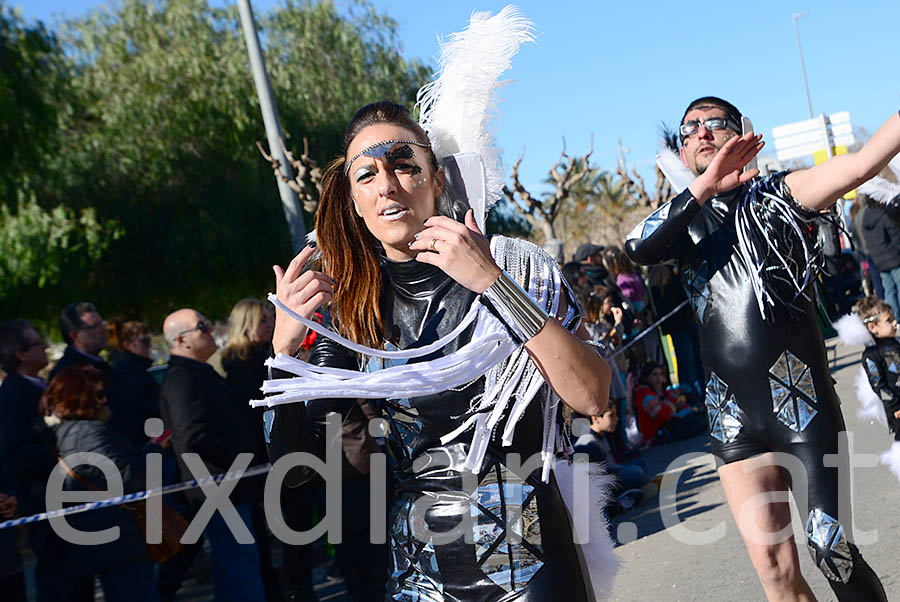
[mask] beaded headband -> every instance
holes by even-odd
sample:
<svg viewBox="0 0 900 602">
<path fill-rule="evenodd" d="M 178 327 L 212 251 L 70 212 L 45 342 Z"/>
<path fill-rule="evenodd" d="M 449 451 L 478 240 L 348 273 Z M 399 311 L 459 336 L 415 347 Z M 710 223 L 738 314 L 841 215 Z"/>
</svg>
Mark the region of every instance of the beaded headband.
<svg viewBox="0 0 900 602">
<path fill-rule="evenodd" d="M 356 154 L 346 163 L 345 172 L 345 176 L 349 174 L 350 167 L 355 160 L 364 155 L 375 158 L 381 158 L 395 145 L 400 143 L 409 144 L 425 148 L 430 148 L 430 144 L 427 144 L 411 140 L 392 139 L 373 144 Z"/>
</svg>

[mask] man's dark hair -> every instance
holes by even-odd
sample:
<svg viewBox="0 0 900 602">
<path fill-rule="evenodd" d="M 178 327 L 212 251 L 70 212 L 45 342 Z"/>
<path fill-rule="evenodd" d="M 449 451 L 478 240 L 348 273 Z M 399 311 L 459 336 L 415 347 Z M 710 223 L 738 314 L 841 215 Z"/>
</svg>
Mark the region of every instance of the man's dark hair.
<svg viewBox="0 0 900 602">
<path fill-rule="evenodd" d="M 28 321 L 21 319 L 10 319 L 0 324 L 0 368 L 7 373 L 9 373 L 16 369 L 20 363 L 16 353 L 23 350 L 28 342 L 25 335 L 26 331 L 32 328 Z"/>
<path fill-rule="evenodd" d="M 734 105 L 720 98 L 712 96 L 706 96 L 697 99 L 690 103 L 686 109 L 679 123 L 679 126 L 683 124 L 686 116 L 691 110 L 701 107 L 715 107 L 724 111 L 729 119 L 737 126 L 741 127 L 742 114 Z"/>
<path fill-rule="evenodd" d="M 85 329 L 85 324 L 81 317 L 88 313 L 99 313 L 94 305 L 88 302 L 77 302 L 68 305 L 62 311 L 59 318 L 59 326 L 61 335 L 64 341 L 67 345 L 71 345 L 72 341 L 68 332 Z"/>
</svg>

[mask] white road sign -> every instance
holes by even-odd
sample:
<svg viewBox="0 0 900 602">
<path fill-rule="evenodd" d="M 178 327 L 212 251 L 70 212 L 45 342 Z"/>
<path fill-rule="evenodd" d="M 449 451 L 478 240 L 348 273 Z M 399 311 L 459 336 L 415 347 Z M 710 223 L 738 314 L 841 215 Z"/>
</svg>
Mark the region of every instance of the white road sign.
<svg viewBox="0 0 900 602">
<path fill-rule="evenodd" d="M 820 150 L 829 150 L 837 146 L 848 146 L 855 142 L 850 116 L 848 110 L 827 116 L 821 114 L 816 118 L 788 124 L 776 127 L 772 130 L 777 159 L 783 161 L 811 155 Z"/>
</svg>

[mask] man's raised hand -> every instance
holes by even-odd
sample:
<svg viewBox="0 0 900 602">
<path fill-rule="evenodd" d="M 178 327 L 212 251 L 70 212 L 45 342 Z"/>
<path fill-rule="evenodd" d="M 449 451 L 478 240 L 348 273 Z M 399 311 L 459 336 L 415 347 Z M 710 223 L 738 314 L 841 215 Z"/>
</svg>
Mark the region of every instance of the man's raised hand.
<svg viewBox="0 0 900 602">
<path fill-rule="evenodd" d="M 743 172 L 743 168 L 757 155 L 764 145 L 761 134 L 757 135 L 752 132 L 729 139 L 720 149 L 703 174 L 697 177 L 688 188 L 696 200 L 702 204 L 713 195 L 733 189 L 747 182 L 759 174 L 759 169 L 753 169 Z"/>
</svg>

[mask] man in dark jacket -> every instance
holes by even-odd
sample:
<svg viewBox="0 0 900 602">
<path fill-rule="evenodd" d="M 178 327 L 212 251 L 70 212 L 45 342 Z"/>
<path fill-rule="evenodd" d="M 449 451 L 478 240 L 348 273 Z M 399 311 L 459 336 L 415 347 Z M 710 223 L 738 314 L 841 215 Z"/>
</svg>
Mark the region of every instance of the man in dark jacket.
<svg viewBox="0 0 900 602">
<path fill-rule="evenodd" d="M 39 414 L 39 401 L 47 383 L 37 375 L 48 363 L 45 352 L 46 344 L 26 320 L 13 319 L 0 324 L 0 366 L 7 375 L 0 388 L 0 479 L 6 483 L 5 488 L 18 499 L 17 514 L 24 516 L 44 511 L 47 478 L 56 464 L 55 441 L 52 433 L 45 425 Z M 55 546 L 51 544 L 56 538 L 45 521 L 31 524 L 28 531 L 30 544 L 37 557 L 36 576 L 39 600 L 53 600 L 58 598 L 60 583 L 53 574 L 51 557 Z M 93 596 L 92 589 L 84 594 Z"/>
<path fill-rule="evenodd" d="M 76 302 L 65 307 L 60 314 L 59 321 L 60 334 L 67 345 L 63 356 L 50 372 L 50 380 L 65 367 L 75 365 L 90 365 L 102 371 L 105 375 L 104 391 L 107 397 L 110 414 L 108 424 L 127 438 L 132 445 L 139 447 L 147 441 L 144 431 L 144 421 L 150 417 L 141 406 L 138 392 L 111 370 L 110 366 L 99 354 L 108 344 L 106 324 L 94 305 L 88 302 Z"/>
<path fill-rule="evenodd" d="M 171 352 L 168 371 L 162 385 L 160 409 L 164 422 L 172 431 L 172 444 L 183 480 L 195 478 L 184 459 L 185 453 L 197 454 L 212 476 L 228 471 L 238 454 L 252 450 L 251 435 L 245 422 L 229 397 L 230 392 L 226 383 L 206 361 L 216 350 L 217 346 L 212 336 L 212 326 L 200 313 L 190 309 L 181 309 L 169 315 L 164 322 L 164 335 Z M 204 532 L 210 543 L 212 554 L 213 581 L 217 599 L 264 600 L 263 586 L 259 569 L 260 559 L 256 544 L 240 544 L 220 513 L 216 512 L 209 521 Z M 231 493 L 230 499 L 248 530 L 253 534 L 250 504 L 257 484 L 242 480 Z M 206 495 L 199 489 L 188 490 L 188 499 L 198 508 Z"/>
<path fill-rule="evenodd" d="M 884 300 L 892 307 L 895 316 L 900 314 L 900 195 L 885 205 L 872 200 L 867 200 L 861 231 L 868 252 L 880 273 L 881 281 L 884 288 Z"/>
</svg>

